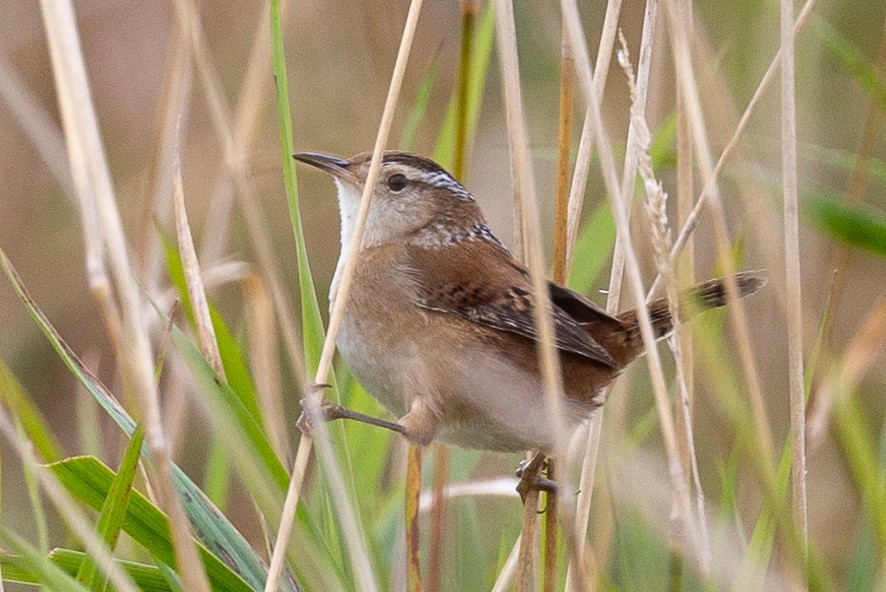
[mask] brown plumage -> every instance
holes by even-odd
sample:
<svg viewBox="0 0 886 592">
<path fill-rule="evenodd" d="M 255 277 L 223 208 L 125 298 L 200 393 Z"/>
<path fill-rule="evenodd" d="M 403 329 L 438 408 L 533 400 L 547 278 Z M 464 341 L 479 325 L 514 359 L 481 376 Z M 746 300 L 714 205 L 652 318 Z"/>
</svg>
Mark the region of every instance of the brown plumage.
<svg viewBox="0 0 886 592">
<path fill-rule="evenodd" d="M 425 444 L 438 437 L 462 446 L 507 451 L 530 449 L 551 451 L 553 424 L 572 431 L 586 419 L 601 402 L 600 392 L 632 361 L 644 352 L 635 310 L 613 317 L 587 299 L 551 281 L 549 289 L 564 382 L 564 412 L 558 423 L 550 420 L 539 375 L 531 288 L 527 271 L 495 237 L 470 193 L 435 163 L 410 153 L 386 153 L 380 179 L 371 203 L 353 283 L 338 343 L 341 353 L 362 385 L 400 418 L 399 423 L 408 439 Z M 342 258 L 347 251 L 368 165 L 368 153 L 345 160 L 314 154 L 300 154 L 295 157 L 330 173 L 337 181 L 342 220 Z M 699 285 L 683 294 L 680 317 L 684 320 L 699 310 L 726 304 L 724 281 L 717 279 Z M 648 305 L 656 337 L 662 337 L 673 329 L 666 299 Z M 765 281 L 753 272 L 735 276 L 740 297 L 755 292 Z M 340 260 L 330 293 L 334 297 L 344 262 Z"/>
</svg>

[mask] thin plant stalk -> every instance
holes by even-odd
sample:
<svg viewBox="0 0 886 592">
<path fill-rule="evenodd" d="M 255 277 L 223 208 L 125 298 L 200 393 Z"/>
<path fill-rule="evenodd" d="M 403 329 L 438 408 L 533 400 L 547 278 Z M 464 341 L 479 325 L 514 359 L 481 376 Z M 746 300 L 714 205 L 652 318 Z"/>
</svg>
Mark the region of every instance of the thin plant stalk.
<svg viewBox="0 0 886 592">
<path fill-rule="evenodd" d="M 502 74 L 513 182 L 516 195 L 515 204 L 525 225 L 522 235 L 525 241 L 523 252 L 526 256 L 532 287 L 534 325 L 539 336 L 538 343 L 539 365 L 553 440 L 552 449 L 556 458 L 565 459 L 566 445 L 562 431 L 563 386 L 558 355 L 553 342 L 554 335 L 547 281 L 545 276 L 538 207 L 528 145 L 528 137 L 524 117 L 519 76 L 515 29 L 512 3 L 507 0 L 495 0 L 496 31 Z M 525 532 L 533 529 L 530 523 L 535 521 L 524 511 L 524 536 L 521 545 L 534 545 Z M 575 545 L 567 544 L 571 562 L 575 560 Z M 571 505 L 563 503 L 563 512 L 571 513 Z M 567 532 L 567 542 L 574 540 Z"/>
<path fill-rule="evenodd" d="M 421 485 L 422 446 L 410 445 L 408 449 L 404 509 L 406 550 L 407 592 L 422 592 L 420 545 L 419 502 Z"/>
<path fill-rule="evenodd" d="M 394 113 L 398 99 L 423 0 L 412 0 L 407 18 L 375 144 L 354 229 L 354 236 L 330 317 L 329 325 L 315 378 L 315 384 L 323 384 L 331 369 L 336 340 L 353 278 L 371 198 L 380 173 L 383 153 L 392 127 Z M 274 592 L 282 567 L 282 557 L 277 556 L 284 553 L 289 541 L 282 536 L 284 532 L 290 533 L 297 506 L 297 499 L 304 475 L 304 470 L 294 472 L 285 504 L 285 510 L 281 520 L 278 538 L 271 564 L 266 592 Z M 363 589 L 374 591 L 377 587 L 365 549 L 350 538 L 349 548 L 359 561 L 355 568 Z M 314 439 L 303 434 L 296 455 L 296 469 L 300 463 L 306 464 Z M 316 407 L 322 391 L 316 388 L 317 392 L 307 393 L 306 402 L 308 417 L 316 417 Z M 326 431 L 323 422 L 313 421 L 314 426 L 321 438 Z M 272 2 L 271 19 L 279 21 L 279 4 L 276 11 Z M 272 37 L 276 37 L 279 29 L 279 25 L 272 28 Z M 358 529 L 356 522 L 353 528 Z M 290 499 L 295 498 L 296 504 Z"/>
<path fill-rule="evenodd" d="M 280 323 L 288 360 L 296 377 L 302 380 L 305 376 L 301 347 L 296 337 L 297 326 L 288 305 L 282 281 L 279 276 L 278 267 L 274 262 L 274 249 L 267 235 L 259 208 L 260 199 L 247 167 L 245 149 L 238 135 L 233 116 L 227 104 L 218 74 L 211 61 L 206 39 L 192 0 L 175 0 L 175 6 L 179 21 L 179 25 L 189 37 L 199 77 L 205 93 L 210 110 L 210 119 L 221 142 L 225 162 L 231 172 L 246 226 L 262 271 L 268 282 L 269 289 Z"/>
<path fill-rule="evenodd" d="M 577 504 L 577 519 L 575 525 L 576 535 L 582 544 L 579 554 L 583 556 L 592 495 L 601 436 L 604 410 L 600 408 L 595 412 L 590 420 L 585 454 L 582 467 Z M 646 5 L 642 32 L 637 82 L 637 108 L 645 112 L 654 43 L 658 0 L 648 0 Z M 618 240 L 615 246 L 608 290 L 606 309 L 612 315 L 618 312 L 623 281 L 624 257 L 624 250 Z M 633 120 L 629 123 L 628 136 L 628 150 L 625 161 L 621 187 L 623 192 L 621 198 L 630 216 L 635 177 L 637 172 L 637 160 L 631 147 L 635 139 L 636 133 Z M 576 583 L 569 572 L 567 578 L 567 590 L 575 590 Z M 572 192 L 577 191 L 574 178 Z M 596 97 L 601 98 L 601 92 Z"/>
<path fill-rule="evenodd" d="M 772 82 L 781 64 L 782 55 L 780 49 L 773 58 L 744 111 L 729 141 L 724 148 L 711 174 L 705 176 L 703 188 L 692 210 L 688 215 L 675 240 L 671 252 L 672 264 L 676 260 L 696 226 L 700 214 L 716 189 L 716 185 L 728 159 L 737 147 L 762 96 Z M 807 0 L 797 17 L 793 30 L 795 38 L 802 31 L 812 13 L 817 0 Z M 647 301 L 652 300 L 661 284 L 661 278 L 657 277 L 650 288 Z M 686 106 L 687 118 L 691 115 L 688 102 Z M 689 100 L 684 96 L 684 102 Z"/>
<path fill-rule="evenodd" d="M 189 297 L 197 331 L 201 352 L 218 376 L 225 380 L 225 373 L 214 328 L 210 316 L 209 307 L 190 228 L 185 204 L 179 157 L 175 158 L 173 180 L 173 194 L 175 217 L 175 229 Z"/>
<path fill-rule="evenodd" d="M 594 132 L 599 149 L 604 181 L 618 231 L 618 240 L 624 243 L 629 283 L 636 303 L 643 303 L 645 298 L 637 257 L 631 246 L 630 232 L 625 206 L 620 199 L 621 193 L 610 141 L 604 128 L 598 100 L 594 90 L 592 70 L 575 0 L 561 0 L 561 7 L 576 59 L 576 67 L 583 94 L 590 107 Z M 658 412 L 661 431 L 667 454 L 669 471 L 672 485 L 679 496 L 681 509 L 688 528 L 694 551 L 698 549 L 698 537 L 689 495 L 679 458 L 673 420 L 668 399 L 665 380 L 647 309 L 639 305 L 637 309 L 640 332 L 646 349 L 646 359 L 652 381 L 654 396 Z"/>
<path fill-rule="evenodd" d="M 681 326 L 680 295 L 669 257 L 671 238 L 666 206 L 667 196 L 660 181 L 656 179 L 652 166 L 651 150 L 651 135 L 638 99 L 638 92 L 624 39 L 620 34 L 622 49 L 618 56 L 619 61 L 627 76 L 632 101 L 631 116 L 637 139 L 630 145 L 634 151 L 639 173 L 643 183 L 646 195 L 645 207 L 649 222 L 656 263 L 659 272 L 666 280 L 669 309 L 675 328 Z M 685 450 L 689 461 L 684 466 L 688 488 L 694 485 L 696 496 L 696 506 L 700 539 L 699 544 L 699 555 L 703 574 L 710 572 L 710 548 L 705 521 L 703 497 L 691 427 L 688 421 L 688 395 L 683 373 L 683 357 L 679 333 L 675 333 L 667 340 L 676 363 L 676 382 L 680 396 L 676 405 L 675 416 L 681 419 L 685 431 L 678 441 L 681 453 Z M 680 501 L 675 496 L 671 538 L 671 547 L 681 555 L 684 548 L 685 526 L 679 511 Z M 692 483 L 688 483 L 691 475 Z"/>
<path fill-rule="evenodd" d="M 160 285 L 164 262 L 162 241 L 156 229 L 156 222 L 169 220 L 172 207 L 174 164 L 178 147 L 180 122 L 186 119 L 191 96 L 193 76 L 193 62 L 188 46 L 185 32 L 179 28 L 171 33 L 167 46 L 167 53 L 155 124 L 156 146 L 143 174 L 146 178 L 142 209 L 139 218 L 140 235 L 136 237 L 134 258 L 138 263 L 148 294 L 154 294 Z"/>
<path fill-rule="evenodd" d="M 806 479 L 806 422 L 804 368 L 802 341 L 803 320 L 802 315 L 801 282 L 797 182 L 796 109 L 793 17 L 793 0 L 780 0 L 781 101 L 782 169 L 784 215 L 785 269 L 787 310 L 790 404 L 792 450 L 791 479 L 792 485 L 792 506 L 805 550 L 808 543 L 808 529 Z"/>
<path fill-rule="evenodd" d="M 155 462 L 155 485 L 162 493 L 163 507 L 169 516 L 177 562 L 181 571 L 183 586 L 196 592 L 208 592 L 209 588 L 203 568 L 199 560 L 181 504 L 172 484 L 167 442 L 162 424 L 157 388 L 153 378 L 153 362 L 146 321 L 142 316 L 143 304 L 128 256 L 128 251 L 88 84 L 73 7 L 70 2 L 42 0 L 41 4 L 68 148 L 74 168 L 84 166 L 86 178 L 78 188 L 84 208 L 83 217 L 96 235 L 92 240 L 101 240 L 106 247 L 101 260 L 91 262 L 104 266 L 104 256 L 108 259 L 118 292 L 122 322 L 122 340 L 126 354 L 120 362 L 129 383 L 137 394 L 146 428 L 146 440 Z"/>
<path fill-rule="evenodd" d="M 578 226 L 581 215 L 593 148 L 594 135 L 590 110 L 586 110 L 572 180 L 569 198 L 569 208 L 566 253 L 566 274 L 568 278 L 574 256 L 574 249 L 578 233 Z M 603 25 L 599 47 L 594 69 L 597 74 L 594 79 L 594 88 L 600 103 L 603 96 L 615 41 L 622 0 L 608 0 Z"/>
<path fill-rule="evenodd" d="M 476 9 L 473 0 L 462 0 L 462 11 L 461 44 L 456 112 L 456 133 L 454 150 L 453 171 L 456 179 L 464 182 L 467 144 L 468 99 L 470 95 L 471 65 L 472 60 Z M 451 452 L 448 446 L 437 443 L 434 454 L 434 470 L 432 482 L 435 503 L 432 511 L 429 544 L 427 588 L 429 592 L 439 592 L 441 588 L 444 539 L 443 530 L 447 503 L 442 494 L 449 476 L 450 456 Z"/>
<path fill-rule="evenodd" d="M 566 248 L 569 219 L 568 207 L 570 156 L 573 108 L 574 80 L 574 62 L 570 46 L 564 29 L 562 33 L 560 67 L 557 164 L 555 190 L 555 219 L 553 245 L 553 281 L 565 285 L 567 281 L 566 270 Z M 545 538 L 543 584 L 543 592 L 553 592 L 556 586 L 557 566 L 558 520 L 558 501 L 556 492 L 550 492 L 546 495 L 547 501 L 547 509 L 545 515 Z M 556 481 L 555 459 L 548 459 L 548 479 Z"/>
</svg>

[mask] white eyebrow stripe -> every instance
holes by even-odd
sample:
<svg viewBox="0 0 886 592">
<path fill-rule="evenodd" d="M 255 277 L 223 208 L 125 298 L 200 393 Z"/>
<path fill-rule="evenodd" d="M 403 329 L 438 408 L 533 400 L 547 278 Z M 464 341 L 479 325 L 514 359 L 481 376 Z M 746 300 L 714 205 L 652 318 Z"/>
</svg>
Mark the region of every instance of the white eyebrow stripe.
<svg viewBox="0 0 886 592">
<path fill-rule="evenodd" d="M 450 191 L 460 199 L 468 201 L 474 201 L 473 195 L 460 183 L 447 173 L 434 171 L 430 172 L 426 171 L 421 173 L 419 178 L 423 181 L 432 186 Z"/>
</svg>

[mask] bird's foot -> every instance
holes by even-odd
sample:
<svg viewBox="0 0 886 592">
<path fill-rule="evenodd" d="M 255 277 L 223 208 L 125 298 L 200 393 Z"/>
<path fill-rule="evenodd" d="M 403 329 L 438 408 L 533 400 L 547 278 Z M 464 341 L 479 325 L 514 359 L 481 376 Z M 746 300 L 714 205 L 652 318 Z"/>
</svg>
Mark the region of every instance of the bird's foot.
<svg viewBox="0 0 886 592">
<path fill-rule="evenodd" d="M 544 491 L 548 493 L 557 493 L 560 486 L 557 481 L 543 477 L 542 474 L 546 467 L 547 463 L 545 455 L 541 453 L 537 453 L 531 460 L 521 460 L 516 471 L 516 475 L 520 480 L 516 488 L 521 497 L 521 500 L 525 503 L 528 494 L 532 491 Z"/>
<path fill-rule="evenodd" d="M 346 408 L 323 397 L 321 391 L 331 385 L 311 383 L 306 389 L 307 396 L 300 401 L 303 410 L 297 422 L 298 429 L 307 436 L 313 437 L 313 419 L 324 423 L 340 419 L 349 419 L 391 430 L 404 435 L 404 428 L 399 424 L 372 417 Z"/>
</svg>

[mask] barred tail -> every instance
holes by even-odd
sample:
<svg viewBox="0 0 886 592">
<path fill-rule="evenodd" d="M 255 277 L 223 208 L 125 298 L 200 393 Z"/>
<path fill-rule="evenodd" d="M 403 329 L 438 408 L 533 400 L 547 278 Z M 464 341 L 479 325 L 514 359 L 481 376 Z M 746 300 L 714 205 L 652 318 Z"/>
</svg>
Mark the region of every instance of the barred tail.
<svg viewBox="0 0 886 592">
<path fill-rule="evenodd" d="M 720 278 L 709 280 L 683 292 L 680 299 L 680 320 L 684 322 L 706 309 L 721 307 L 727 304 L 727 283 L 730 279 L 734 280 L 739 298 L 755 293 L 766 284 L 766 278 L 759 272 L 750 271 L 736 274 L 730 278 Z M 648 305 L 649 314 L 656 338 L 666 337 L 674 328 L 667 299 L 661 298 Z M 638 323 L 636 310 L 631 310 L 617 317 L 626 325 L 627 331 L 626 340 L 630 345 L 629 349 L 636 352 L 636 356 L 642 353 L 643 345 Z"/>
</svg>

